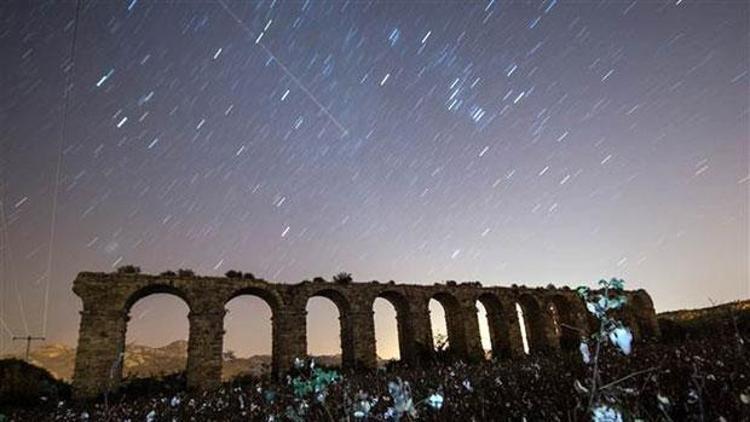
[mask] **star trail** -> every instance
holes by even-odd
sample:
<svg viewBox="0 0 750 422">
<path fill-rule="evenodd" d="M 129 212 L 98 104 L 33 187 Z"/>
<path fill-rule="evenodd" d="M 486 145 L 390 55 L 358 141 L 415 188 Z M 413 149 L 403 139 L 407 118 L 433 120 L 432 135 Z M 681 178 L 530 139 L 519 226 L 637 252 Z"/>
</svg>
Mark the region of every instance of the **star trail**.
<svg viewBox="0 0 750 422">
<path fill-rule="evenodd" d="M 202 275 L 219 275 L 234 268 L 283 283 L 349 271 L 358 279 L 431 284 L 443 280 L 478 280 L 487 285 L 579 285 L 614 276 L 626 279 L 628 288 L 647 288 L 658 311 L 701 306 L 748 297 L 748 166 L 749 120 L 748 91 L 749 11 L 747 2 L 631 1 L 564 2 L 436 1 L 241 1 L 164 2 L 130 1 L 83 1 L 76 24 L 76 2 L 4 2 L 0 7 L 1 86 L 0 111 L 1 232 L 0 353 L 16 348 L 8 338 L 45 331 L 49 341 L 75 344 L 81 302 L 70 290 L 77 271 L 112 271 L 124 264 L 137 264 L 147 273 L 187 267 Z M 152 321 L 165 320 L 146 335 L 155 342 L 177 324 L 170 315 L 182 304 L 156 302 L 147 310 Z M 65 91 L 70 94 L 65 136 L 60 138 Z M 71 41 L 77 24 L 77 47 L 70 61 Z"/>
</svg>

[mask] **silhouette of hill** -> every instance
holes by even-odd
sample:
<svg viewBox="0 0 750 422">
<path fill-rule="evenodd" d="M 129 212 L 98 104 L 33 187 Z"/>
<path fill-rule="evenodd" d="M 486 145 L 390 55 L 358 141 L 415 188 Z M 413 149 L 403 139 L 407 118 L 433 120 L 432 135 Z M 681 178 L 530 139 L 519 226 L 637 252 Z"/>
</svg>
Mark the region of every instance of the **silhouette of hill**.
<svg viewBox="0 0 750 422">
<path fill-rule="evenodd" d="M 127 344 L 123 365 L 123 373 L 125 377 L 143 378 L 158 377 L 182 371 L 186 368 L 188 344 L 187 340 L 178 340 L 161 347 L 156 347 L 134 344 Z M 30 363 L 34 365 L 47 370 L 54 378 L 70 382 L 72 378 L 75 364 L 75 348 L 62 344 L 47 344 L 32 350 L 30 354 Z M 249 357 L 224 357 L 222 378 L 226 380 L 245 375 L 258 376 L 271 371 L 271 355 L 257 355 Z M 341 360 L 338 354 L 328 356 L 315 356 L 316 361 L 325 366 L 339 366 Z M 7 355 L 2 358 L 22 358 L 22 355 Z"/>
</svg>

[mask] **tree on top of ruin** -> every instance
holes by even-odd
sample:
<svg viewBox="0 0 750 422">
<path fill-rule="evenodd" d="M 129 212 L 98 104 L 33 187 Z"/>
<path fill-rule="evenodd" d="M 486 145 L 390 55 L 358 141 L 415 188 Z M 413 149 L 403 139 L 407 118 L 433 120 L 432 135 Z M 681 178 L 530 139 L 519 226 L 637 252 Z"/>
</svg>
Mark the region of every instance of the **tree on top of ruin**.
<svg viewBox="0 0 750 422">
<path fill-rule="evenodd" d="M 230 270 L 225 273 L 225 275 L 226 277 L 232 279 L 239 279 L 243 277 L 243 273 L 241 271 L 231 270 Z"/>
<path fill-rule="evenodd" d="M 353 279 L 351 273 L 343 272 L 339 272 L 339 273 L 333 276 L 333 281 L 338 284 L 348 284 L 352 283 Z"/>
</svg>

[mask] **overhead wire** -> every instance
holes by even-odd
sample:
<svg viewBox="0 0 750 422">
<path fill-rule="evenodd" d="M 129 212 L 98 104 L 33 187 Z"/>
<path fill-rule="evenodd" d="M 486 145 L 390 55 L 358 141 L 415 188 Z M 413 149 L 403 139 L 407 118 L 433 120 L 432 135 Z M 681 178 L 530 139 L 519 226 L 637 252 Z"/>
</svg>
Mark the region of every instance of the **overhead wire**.
<svg viewBox="0 0 750 422">
<path fill-rule="evenodd" d="M 80 12 L 82 4 L 82 0 L 77 0 L 74 16 L 72 39 L 68 59 L 70 66 L 67 72 L 65 80 L 65 85 L 63 93 L 62 119 L 60 133 L 60 139 L 53 188 L 48 255 L 43 302 L 42 315 L 42 337 L 46 337 L 48 324 L 49 293 L 51 283 L 57 215 L 60 182 L 64 152 L 66 140 L 73 80 L 76 68 L 75 63 L 75 57 L 78 34 Z"/>
</svg>

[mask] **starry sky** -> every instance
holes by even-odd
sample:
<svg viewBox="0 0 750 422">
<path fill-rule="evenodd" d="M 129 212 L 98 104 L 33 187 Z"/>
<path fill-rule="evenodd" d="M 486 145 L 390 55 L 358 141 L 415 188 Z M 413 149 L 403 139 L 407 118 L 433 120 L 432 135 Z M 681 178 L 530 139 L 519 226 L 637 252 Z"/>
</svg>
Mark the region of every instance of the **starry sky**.
<svg viewBox="0 0 750 422">
<path fill-rule="evenodd" d="M 349 271 L 355 279 L 427 283 L 445 280 L 480 280 L 487 285 L 580 285 L 613 276 L 625 278 L 627 287 L 648 289 L 658 311 L 703 306 L 750 296 L 748 267 L 749 5 L 742 1 L 413 1 L 82 1 L 76 22 L 76 1 L 10 1 L 0 4 L 0 201 L 0 319 L 0 350 L 19 350 L 10 335 L 45 334 L 50 342 L 76 343 L 81 302 L 70 290 L 77 271 L 110 271 L 128 262 L 152 273 L 184 267 L 209 276 L 237 268 L 280 283 Z M 128 340 L 157 345 L 187 335 L 187 307 L 177 298 L 153 296 L 135 304 Z M 252 296 L 230 304 L 230 349 L 251 353 L 270 350 L 270 309 Z M 330 352 L 329 322 L 335 324 L 336 308 L 321 298 L 310 302 L 310 349 Z M 396 349 L 392 308 L 377 304 L 379 350 Z"/>
</svg>

